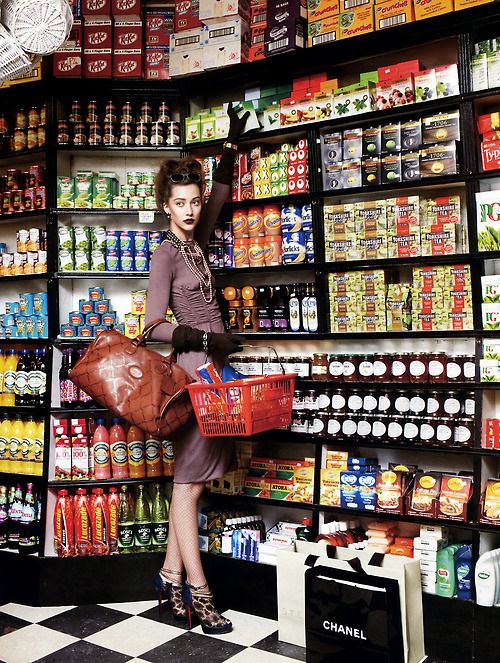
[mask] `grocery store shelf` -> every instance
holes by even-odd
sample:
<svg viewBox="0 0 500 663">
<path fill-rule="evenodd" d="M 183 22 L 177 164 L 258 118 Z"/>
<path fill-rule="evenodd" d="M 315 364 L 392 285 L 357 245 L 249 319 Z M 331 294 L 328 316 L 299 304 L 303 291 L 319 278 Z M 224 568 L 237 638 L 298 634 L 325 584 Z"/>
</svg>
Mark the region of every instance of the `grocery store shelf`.
<svg viewBox="0 0 500 663">
<path fill-rule="evenodd" d="M 169 146 L 110 146 L 91 146 L 57 145 L 58 152 L 75 156 L 94 156 L 98 154 L 102 154 L 108 157 L 142 157 L 146 156 L 150 157 L 155 156 L 163 158 L 167 155 L 174 156 L 180 156 L 184 149 L 183 145 Z"/>
<path fill-rule="evenodd" d="M 73 215 L 107 216 L 132 216 L 137 215 L 141 212 L 153 212 L 156 218 L 162 217 L 161 213 L 157 210 L 151 210 L 117 209 L 110 209 L 102 208 L 98 209 L 90 208 L 92 209 L 70 208 L 51 208 L 50 212 L 59 216 L 66 215 L 75 216 Z"/>
<path fill-rule="evenodd" d="M 81 338 L 72 337 L 66 338 L 61 337 L 57 337 L 53 340 L 53 344 L 62 346 L 69 345 L 85 345 L 90 344 L 97 337 Z M 148 346 L 155 345 L 161 346 L 162 345 L 168 345 L 167 343 L 160 341 L 156 341 L 152 340 L 148 342 Z"/>
<path fill-rule="evenodd" d="M 366 269 L 408 266 L 439 265 L 465 264 L 470 263 L 473 256 L 471 253 L 462 253 L 460 254 L 452 254 L 440 256 L 419 256 L 408 258 L 390 258 L 363 260 L 343 261 L 331 261 L 323 263 L 316 263 L 315 267 L 319 270 L 338 271 L 353 271 L 359 269 Z"/>
<path fill-rule="evenodd" d="M 35 161 L 37 164 L 45 161 L 46 151 L 46 147 L 8 153 L 0 155 L 0 165 L 14 165 L 22 163 L 26 163 L 29 161 Z"/>
<path fill-rule="evenodd" d="M 48 272 L 43 272 L 39 273 L 25 274 L 6 276 L 0 276 L 0 283 L 16 281 L 23 281 L 37 279 L 48 279 L 52 277 L 52 274 Z"/>
<path fill-rule="evenodd" d="M 0 215 L 0 224 L 6 223 L 10 223 L 14 221 L 26 219 L 33 220 L 39 218 L 44 220 L 46 219 L 47 209 L 38 209 L 29 211 L 15 212 L 11 214 Z"/>
<path fill-rule="evenodd" d="M 326 380 L 322 381 L 309 379 L 297 378 L 297 388 L 304 388 L 320 390 L 325 387 L 329 390 L 336 389 L 345 389 L 350 390 L 354 389 L 383 390 L 431 390 L 459 391 L 466 390 L 482 389 L 483 383 L 473 381 L 467 382 L 448 382 L 450 381 L 435 383 L 425 382 L 399 382 L 377 381 L 370 379 L 363 381 L 342 381 Z M 500 382 L 496 384 L 500 387 Z"/>
<path fill-rule="evenodd" d="M 88 486 L 93 487 L 100 486 L 98 487 L 124 485 L 134 485 L 150 483 L 158 483 L 172 481 L 173 477 L 158 476 L 156 477 L 146 477 L 134 479 L 127 478 L 123 479 L 118 478 L 105 480 L 77 480 L 65 481 L 49 480 L 48 483 L 49 488 L 59 488 L 76 487 L 83 488 Z"/>
<path fill-rule="evenodd" d="M 24 346 L 26 345 L 39 347 L 44 346 L 50 346 L 52 343 L 52 339 L 16 338 L 0 338 L 0 345 L 20 345 Z"/>
<path fill-rule="evenodd" d="M 229 209 L 235 209 L 243 207 L 253 206 L 257 207 L 272 204 L 288 204 L 296 202 L 300 202 L 307 203 L 315 195 L 308 191 L 307 192 L 292 194 L 286 194 L 278 196 L 272 196 L 264 198 L 254 198 L 242 201 L 229 201 L 225 203 L 225 207 Z"/>
<path fill-rule="evenodd" d="M 33 482 L 37 481 L 46 483 L 46 478 L 42 475 L 24 474 L 20 473 L 8 472 L 0 472 L 0 480 L 5 480 L 14 482 L 24 481 Z"/>
<path fill-rule="evenodd" d="M 393 191 L 399 192 L 408 189 L 437 188 L 452 185 L 464 184 L 469 178 L 465 175 L 456 174 L 450 175 L 422 178 L 418 180 L 410 182 L 395 182 L 386 184 L 329 190 L 323 190 L 316 194 L 324 198 L 355 196 L 362 194 L 376 194 Z"/>
<path fill-rule="evenodd" d="M 119 271 L 115 272 L 101 271 L 80 272 L 76 271 L 67 271 L 65 272 L 56 272 L 55 277 L 59 279 L 68 279 L 72 280 L 85 279 L 147 279 L 149 276 L 149 271 L 135 272 L 123 272 Z"/>
<path fill-rule="evenodd" d="M 293 264 L 289 264 L 274 266 L 253 267 L 235 268 L 211 268 L 211 272 L 216 276 L 242 274 L 256 274 L 277 273 L 303 271 L 311 271 L 319 269 L 317 263 L 305 263 Z"/>
<path fill-rule="evenodd" d="M 8 406 L 4 405 L 0 406 L 0 409 L 6 412 L 11 413 L 18 413 L 34 414 L 41 413 L 44 417 L 49 407 L 48 403 L 44 405 L 20 405 Z"/>
<path fill-rule="evenodd" d="M 106 408 L 97 407 L 97 406 L 95 407 L 69 408 L 57 407 L 51 407 L 50 411 L 52 415 L 56 415 L 60 417 L 75 417 L 79 415 L 90 415 L 105 414 L 111 412 Z"/>
</svg>

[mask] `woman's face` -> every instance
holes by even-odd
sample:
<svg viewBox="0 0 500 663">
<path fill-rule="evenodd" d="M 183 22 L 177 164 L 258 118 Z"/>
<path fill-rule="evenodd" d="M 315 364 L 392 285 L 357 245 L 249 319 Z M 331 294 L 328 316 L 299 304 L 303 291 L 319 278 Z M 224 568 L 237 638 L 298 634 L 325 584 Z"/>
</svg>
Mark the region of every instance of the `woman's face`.
<svg viewBox="0 0 500 663">
<path fill-rule="evenodd" d="M 171 195 L 168 201 L 164 206 L 165 212 L 170 215 L 170 228 L 181 240 L 189 240 L 193 238 L 195 229 L 199 221 L 202 205 L 200 189 L 197 184 L 191 183 L 189 184 L 176 184 L 171 186 Z"/>
</svg>

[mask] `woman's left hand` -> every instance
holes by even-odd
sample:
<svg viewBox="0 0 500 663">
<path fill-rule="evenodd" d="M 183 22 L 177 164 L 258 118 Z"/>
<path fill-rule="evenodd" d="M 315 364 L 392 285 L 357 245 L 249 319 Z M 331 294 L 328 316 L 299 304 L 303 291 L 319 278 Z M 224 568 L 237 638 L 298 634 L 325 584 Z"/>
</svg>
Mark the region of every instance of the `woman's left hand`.
<svg viewBox="0 0 500 663">
<path fill-rule="evenodd" d="M 243 114 L 241 118 L 237 114 L 233 107 L 232 102 L 229 102 L 227 113 L 230 119 L 230 123 L 227 141 L 233 143 L 237 143 L 238 140 L 243 131 L 245 124 L 251 112 L 247 111 Z"/>
</svg>

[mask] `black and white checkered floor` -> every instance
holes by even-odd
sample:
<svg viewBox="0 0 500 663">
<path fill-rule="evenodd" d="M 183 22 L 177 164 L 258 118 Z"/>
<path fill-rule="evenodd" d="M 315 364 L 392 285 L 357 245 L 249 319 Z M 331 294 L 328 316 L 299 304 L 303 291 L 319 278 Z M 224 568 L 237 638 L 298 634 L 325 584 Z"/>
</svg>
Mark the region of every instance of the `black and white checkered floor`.
<svg viewBox="0 0 500 663">
<path fill-rule="evenodd" d="M 177 663 L 191 661 L 218 663 L 292 663 L 305 660 L 305 649 L 277 641 L 277 622 L 230 610 L 224 613 L 233 622 L 234 630 L 229 634 L 217 636 L 203 635 L 200 625 L 190 630 L 174 621 L 166 608 L 160 617 L 156 601 L 100 605 L 52 607 L 32 607 L 11 603 L 0 606 L 0 663 L 131 663 L 171 661 Z"/>
</svg>

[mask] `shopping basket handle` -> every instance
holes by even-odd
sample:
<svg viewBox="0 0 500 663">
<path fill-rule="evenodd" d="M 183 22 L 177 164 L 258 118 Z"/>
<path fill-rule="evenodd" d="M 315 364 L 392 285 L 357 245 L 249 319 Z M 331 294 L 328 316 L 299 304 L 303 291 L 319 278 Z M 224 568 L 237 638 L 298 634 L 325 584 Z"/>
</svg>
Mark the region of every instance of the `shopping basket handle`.
<svg viewBox="0 0 500 663">
<path fill-rule="evenodd" d="M 267 348 L 268 350 L 272 350 L 276 356 L 280 365 L 282 373 L 286 375 L 286 372 L 284 368 L 280 358 L 275 347 L 270 345 L 268 346 L 258 346 L 251 344 L 242 344 L 241 348 Z"/>
</svg>

